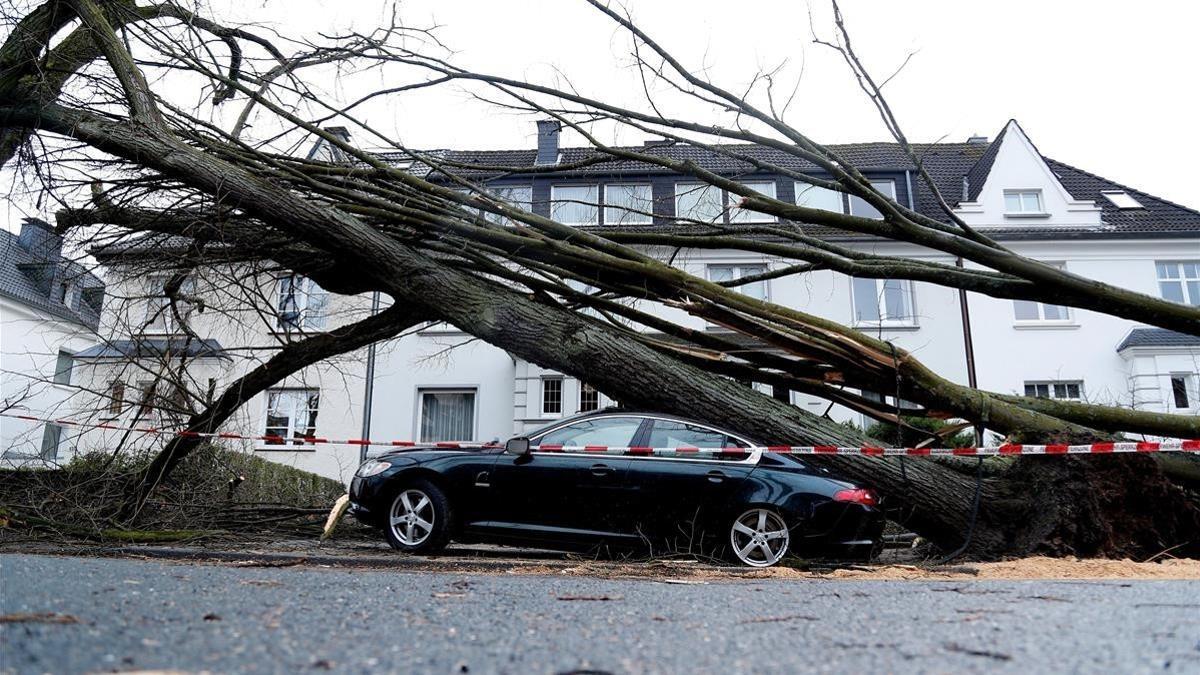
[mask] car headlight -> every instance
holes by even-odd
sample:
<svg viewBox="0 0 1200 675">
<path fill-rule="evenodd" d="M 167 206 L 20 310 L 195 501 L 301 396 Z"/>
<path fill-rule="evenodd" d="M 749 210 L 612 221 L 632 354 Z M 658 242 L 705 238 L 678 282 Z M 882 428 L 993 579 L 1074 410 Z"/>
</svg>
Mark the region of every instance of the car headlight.
<svg viewBox="0 0 1200 675">
<path fill-rule="evenodd" d="M 362 477 L 369 477 L 381 473 L 391 467 L 390 463 L 376 460 L 363 463 L 357 471 L 357 476 Z"/>
</svg>

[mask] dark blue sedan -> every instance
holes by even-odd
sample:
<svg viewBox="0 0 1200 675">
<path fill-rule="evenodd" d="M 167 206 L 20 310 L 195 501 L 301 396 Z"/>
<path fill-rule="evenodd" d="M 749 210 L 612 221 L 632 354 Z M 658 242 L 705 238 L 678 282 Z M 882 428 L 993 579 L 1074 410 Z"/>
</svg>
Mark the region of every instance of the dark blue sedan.
<svg viewBox="0 0 1200 675">
<path fill-rule="evenodd" d="M 773 453 L 741 436 L 699 422 L 662 414 L 608 410 L 564 419 L 499 447 L 452 448 L 431 446 L 394 451 L 363 463 L 350 485 L 351 512 L 362 522 L 382 529 L 393 548 L 416 554 L 435 554 L 451 540 L 537 546 L 573 550 L 601 547 L 649 549 L 653 554 L 685 552 L 722 556 L 756 568 L 773 565 L 789 553 L 803 557 L 867 558 L 879 550 L 884 520 L 874 493 L 790 455 Z M 651 454 L 648 449 L 679 449 L 675 452 Z"/>
</svg>

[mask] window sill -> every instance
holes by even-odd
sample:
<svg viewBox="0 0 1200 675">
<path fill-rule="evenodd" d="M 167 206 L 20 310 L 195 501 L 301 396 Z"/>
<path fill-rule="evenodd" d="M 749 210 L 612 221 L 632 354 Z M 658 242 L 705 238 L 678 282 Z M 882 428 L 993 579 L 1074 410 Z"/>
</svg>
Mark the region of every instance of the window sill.
<svg viewBox="0 0 1200 675">
<path fill-rule="evenodd" d="M 852 324 L 852 328 L 860 330 L 877 330 L 900 331 L 917 331 L 921 328 L 919 324 L 899 323 L 860 322 L 859 322 Z"/>
<path fill-rule="evenodd" d="M 1080 324 L 1074 321 L 1032 321 L 1024 322 L 1018 321 L 1013 324 L 1013 328 L 1017 330 L 1074 330 L 1080 328 Z"/>
<path fill-rule="evenodd" d="M 1046 219 L 1050 218 L 1052 214 L 1045 212 L 1007 212 L 1003 214 L 1005 219 Z"/>
<path fill-rule="evenodd" d="M 257 452 L 288 452 L 315 453 L 317 449 L 315 445 L 310 444 L 301 446 L 271 445 L 258 445 L 253 449 Z"/>
</svg>

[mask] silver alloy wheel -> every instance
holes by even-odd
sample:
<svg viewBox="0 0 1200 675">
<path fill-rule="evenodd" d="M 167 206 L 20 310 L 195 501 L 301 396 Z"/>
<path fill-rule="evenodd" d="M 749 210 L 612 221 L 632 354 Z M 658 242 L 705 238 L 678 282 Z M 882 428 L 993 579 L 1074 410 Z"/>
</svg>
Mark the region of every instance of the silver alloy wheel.
<svg viewBox="0 0 1200 675">
<path fill-rule="evenodd" d="M 767 567 L 776 563 L 787 553 L 790 537 L 788 529 L 781 517 L 772 511 L 765 509 L 751 509 L 737 518 L 731 528 L 730 539 L 733 550 L 738 559 L 745 564 L 756 567 Z"/>
<path fill-rule="evenodd" d="M 409 546 L 416 546 L 424 542 L 432 533 L 436 515 L 431 499 L 421 490 L 409 489 L 400 493 L 393 502 L 390 514 L 390 526 L 397 539 L 403 544 Z"/>
</svg>

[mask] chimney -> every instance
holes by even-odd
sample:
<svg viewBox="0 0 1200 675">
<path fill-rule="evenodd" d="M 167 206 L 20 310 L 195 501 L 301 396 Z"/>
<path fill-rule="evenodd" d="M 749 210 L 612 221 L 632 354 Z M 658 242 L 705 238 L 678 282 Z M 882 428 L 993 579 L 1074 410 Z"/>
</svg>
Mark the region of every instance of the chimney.
<svg viewBox="0 0 1200 675">
<path fill-rule="evenodd" d="M 969 144 L 984 145 L 988 144 L 989 140 L 986 136 L 973 135 L 968 138 L 966 142 Z"/>
<path fill-rule="evenodd" d="M 18 244 L 40 262 L 55 262 L 60 258 L 63 240 L 61 236 L 54 232 L 54 228 L 48 223 L 40 219 L 27 217 L 23 221 L 18 237 Z"/>
<path fill-rule="evenodd" d="M 553 165 L 559 163 L 559 137 L 562 124 L 556 120 L 538 120 L 537 125 L 537 150 L 535 165 L 540 166 Z"/>
</svg>

